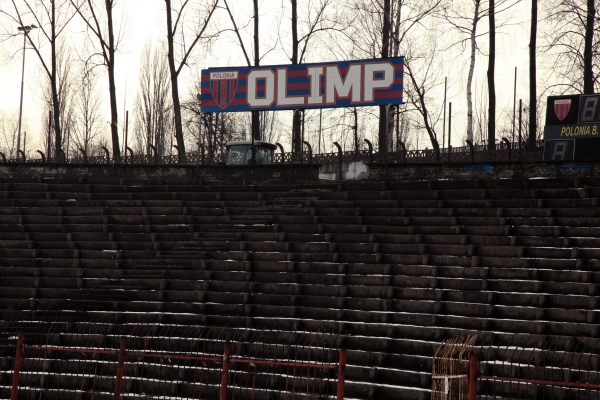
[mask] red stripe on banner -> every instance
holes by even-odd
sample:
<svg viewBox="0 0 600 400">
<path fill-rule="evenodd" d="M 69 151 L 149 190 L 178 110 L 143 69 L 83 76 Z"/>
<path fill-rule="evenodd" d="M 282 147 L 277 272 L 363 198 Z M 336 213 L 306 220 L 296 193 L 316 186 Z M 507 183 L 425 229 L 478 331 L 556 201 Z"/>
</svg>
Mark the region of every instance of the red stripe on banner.
<svg viewBox="0 0 600 400">
<path fill-rule="evenodd" d="M 398 98 L 402 97 L 402 91 L 383 91 L 381 92 L 375 92 L 374 97 L 374 99 L 381 99 L 394 98 Z"/>
<path fill-rule="evenodd" d="M 221 108 L 225 108 L 227 106 L 226 97 L 227 93 L 226 88 L 226 82 L 220 81 L 219 83 L 220 103 Z"/>
<path fill-rule="evenodd" d="M 310 89 L 310 85 L 307 81 L 306 83 L 293 83 L 295 84 L 288 83 L 287 85 L 287 89 L 288 91 L 293 90 L 301 90 L 305 89 L 306 90 Z"/>
</svg>

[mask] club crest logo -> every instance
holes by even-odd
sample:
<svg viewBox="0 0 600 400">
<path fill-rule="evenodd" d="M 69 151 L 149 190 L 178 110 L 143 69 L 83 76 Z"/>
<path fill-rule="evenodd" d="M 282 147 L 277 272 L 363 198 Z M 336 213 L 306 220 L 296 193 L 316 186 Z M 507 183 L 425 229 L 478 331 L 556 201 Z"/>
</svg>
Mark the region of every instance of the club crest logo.
<svg viewBox="0 0 600 400">
<path fill-rule="evenodd" d="M 238 71 L 225 71 L 221 72 L 210 72 L 210 79 L 212 96 L 216 104 L 222 109 L 224 109 L 229 106 L 235 97 L 238 84 Z"/>
<path fill-rule="evenodd" d="M 554 111 L 557 118 L 561 121 L 565 119 L 569 112 L 571 107 L 571 99 L 557 99 L 555 100 L 554 101 Z"/>
</svg>

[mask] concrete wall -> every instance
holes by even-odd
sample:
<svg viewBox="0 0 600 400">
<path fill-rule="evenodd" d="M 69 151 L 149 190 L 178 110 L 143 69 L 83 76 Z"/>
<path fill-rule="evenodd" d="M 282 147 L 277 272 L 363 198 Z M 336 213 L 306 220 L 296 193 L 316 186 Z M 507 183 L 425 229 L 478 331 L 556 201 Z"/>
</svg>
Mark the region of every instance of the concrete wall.
<svg viewBox="0 0 600 400">
<path fill-rule="evenodd" d="M 521 178 L 549 178 L 572 177 L 600 176 L 600 162 L 523 162 L 519 163 L 505 162 L 496 162 L 492 163 L 474 163 L 414 164 L 382 164 L 374 163 L 369 165 L 369 179 L 376 180 L 402 181 L 407 180 L 446 179 L 498 179 Z"/>
<path fill-rule="evenodd" d="M 197 179 L 201 181 L 224 181 L 242 183 L 258 183 L 262 182 L 275 183 L 318 181 L 319 165 L 281 165 L 283 164 L 248 166 L 227 166 L 213 165 L 209 166 L 179 165 L 162 166 L 146 165 L 68 164 L 15 163 L 0 164 L 0 177 L 9 177 L 13 176 L 28 177 L 94 177 L 98 178 L 107 177 L 171 179 Z"/>
<path fill-rule="evenodd" d="M 319 175 L 320 179 L 333 180 L 363 180 L 369 178 L 369 167 L 364 160 L 343 160 L 341 167 L 341 176 L 338 176 L 338 162 L 336 157 L 335 161 L 320 164 Z"/>
</svg>

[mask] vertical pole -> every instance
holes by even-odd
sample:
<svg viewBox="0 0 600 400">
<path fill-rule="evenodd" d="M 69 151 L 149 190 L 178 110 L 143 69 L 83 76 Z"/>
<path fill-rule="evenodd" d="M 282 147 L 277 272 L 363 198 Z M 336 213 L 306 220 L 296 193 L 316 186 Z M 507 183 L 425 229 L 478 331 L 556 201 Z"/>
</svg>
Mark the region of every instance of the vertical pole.
<svg viewBox="0 0 600 400">
<path fill-rule="evenodd" d="M 16 350 L 13 376 L 11 394 L 11 400 L 17 400 L 20 370 L 21 370 L 22 358 L 23 347 L 24 341 L 24 334 L 22 331 L 18 333 L 17 347 Z"/>
<path fill-rule="evenodd" d="M 452 104 L 450 101 L 449 105 L 448 116 L 448 160 L 450 163 L 451 159 L 451 153 L 452 149 L 451 142 L 451 116 L 452 108 Z"/>
<path fill-rule="evenodd" d="M 321 154 L 321 148 L 322 130 L 322 107 L 319 111 L 319 126 L 318 145 L 318 153 Z"/>
<path fill-rule="evenodd" d="M 221 382 L 220 395 L 219 400 L 227 400 L 227 394 L 229 375 L 229 362 L 231 351 L 231 346 L 229 340 L 226 340 L 224 349 L 222 369 L 222 375 Z"/>
<path fill-rule="evenodd" d="M 521 162 L 522 152 L 521 154 L 522 148 L 522 99 L 520 99 L 519 102 L 519 127 L 518 131 L 519 135 L 519 159 Z"/>
<path fill-rule="evenodd" d="M 517 67 L 515 67 L 514 82 L 514 86 L 513 107 L 513 120 L 512 139 L 513 144 L 515 140 L 515 129 L 516 109 L 516 100 L 517 80 Z"/>
<path fill-rule="evenodd" d="M 447 92 L 447 77 L 445 77 L 444 95 L 443 112 L 443 131 L 442 148 L 444 148 L 445 144 L 445 138 L 446 118 L 446 112 Z"/>
<path fill-rule="evenodd" d="M 127 164 L 127 155 L 128 137 L 128 111 L 126 111 L 125 133 L 124 135 L 125 145 L 124 143 L 125 159 L 125 164 Z"/>
<path fill-rule="evenodd" d="M 25 27 L 23 27 L 23 47 L 22 70 L 22 76 L 20 96 L 19 118 L 18 123 L 17 146 L 17 157 L 18 159 L 19 150 L 21 149 L 20 145 L 21 141 L 21 135 L 23 102 L 24 79 L 25 57 L 26 47 L 27 31 Z"/>
<path fill-rule="evenodd" d="M 469 386 L 469 395 L 468 400 L 477 400 L 477 378 L 479 367 L 479 361 L 476 355 L 471 355 L 470 360 Z"/>
<path fill-rule="evenodd" d="M 52 113 L 52 111 L 49 112 L 48 129 L 48 134 L 47 141 L 48 145 L 47 150 L 47 158 L 50 159 L 51 155 L 51 147 L 52 149 L 51 142 L 52 120 L 53 120 Z"/>
<path fill-rule="evenodd" d="M 301 122 L 301 164 L 303 164 L 304 160 L 304 144 L 305 124 L 305 111 L 303 110 L 302 109 Z"/>
<path fill-rule="evenodd" d="M 345 372 L 347 352 L 347 348 L 341 348 L 340 350 L 338 366 L 338 376 L 337 391 L 337 395 L 336 400 L 344 400 L 345 378 Z"/>
<path fill-rule="evenodd" d="M 120 344 L 117 373 L 115 384 L 115 388 L 114 399 L 119 400 L 121 399 L 122 387 L 122 382 L 124 371 L 124 367 L 126 352 L 126 339 L 121 337 Z"/>
</svg>

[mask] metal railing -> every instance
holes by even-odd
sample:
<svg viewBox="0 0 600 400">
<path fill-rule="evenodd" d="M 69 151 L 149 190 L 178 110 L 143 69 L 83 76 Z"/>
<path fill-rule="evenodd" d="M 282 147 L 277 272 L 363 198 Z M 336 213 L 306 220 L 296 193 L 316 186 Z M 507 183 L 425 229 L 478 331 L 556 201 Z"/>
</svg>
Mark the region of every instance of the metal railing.
<svg viewBox="0 0 600 400">
<path fill-rule="evenodd" d="M 28 398 L 52 392 L 63 398 L 75 396 L 79 398 L 110 397 L 114 399 L 136 399 L 163 398 L 194 399 L 202 398 L 271 399 L 274 392 L 288 399 L 343 399 L 344 391 L 346 350 L 340 347 L 341 341 L 337 335 L 225 328 L 148 324 L 124 325 L 60 320 L 44 322 L 24 321 L 0 323 L 3 327 L 0 343 L 0 373 L 6 377 L 0 380 L 0 398 Z"/>
<path fill-rule="evenodd" d="M 441 344 L 433 358 L 432 389 L 432 399 L 449 400 L 475 400 L 479 398 L 525 400 L 543 400 L 600 399 L 600 339 L 595 338 L 517 334 L 497 334 L 485 337 L 479 345 L 475 346 L 475 337 L 449 339 Z"/>
<path fill-rule="evenodd" d="M 280 151 L 275 152 L 274 163 L 312 163 L 321 164 L 338 162 L 341 156 L 341 161 L 354 161 L 361 160 L 365 162 L 411 163 L 480 162 L 511 161 L 541 161 L 543 154 L 543 142 L 539 140 L 535 149 L 531 151 L 527 150 L 525 143 L 512 143 L 503 141 L 496 145 L 496 150 L 490 150 L 484 145 L 470 145 L 440 149 L 439 155 L 432 149 L 410 150 L 404 150 L 400 148 L 396 151 L 388 152 L 385 158 L 380 157 L 379 153 L 373 151 L 369 142 L 369 149 L 361 149 L 357 151 L 338 151 L 330 153 L 313 154 L 312 149 L 309 145 L 305 147 L 305 151 L 296 153 Z M 202 150 L 186 152 L 185 160 L 180 160 L 177 154 L 158 156 L 150 154 L 135 154 L 129 149 L 119 160 L 112 159 L 107 151 L 105 156 L 86 156 L 83 152 L 67 159 L 51 157 L 47 157 L 39 150 L 40 158 L 25 158 L 23 153 L 17 158 L 7 158 L 0 152 L 0 162 L 9 163 L 56 163 L 79 164 L 126 164 L 149 165 L 175 165 L 179 164 L 198 165 L 218 165 L 224 161 L 222 149 L 211 155 Z"/>
</svg>

